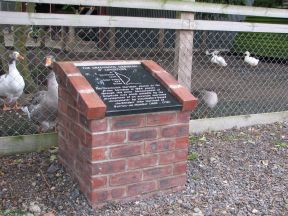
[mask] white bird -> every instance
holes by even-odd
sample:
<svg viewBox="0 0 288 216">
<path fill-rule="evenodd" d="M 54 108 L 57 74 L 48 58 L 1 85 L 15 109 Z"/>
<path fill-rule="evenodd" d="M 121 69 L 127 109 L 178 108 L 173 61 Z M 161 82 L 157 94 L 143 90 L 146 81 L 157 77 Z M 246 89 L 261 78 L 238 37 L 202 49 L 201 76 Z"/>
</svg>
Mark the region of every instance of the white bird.
<svg viewBox="0 0 288 216">
<path fill-rule="evenodd" d="M 209 108 L 211 111 L 214 107 L 215 108 L 218 103 L 218 96 L 216 92 L 211 90 L 201 89 L 203 90 L 196 91 L 192 93 L 197 97 L 199 101 L 199 105 L 205 108 L 203 112 L 205 117 L 206 117 Z"/>
<path fill-rule="evenodd" d="M 259 59 L 253 58 L 255 57 L 250 57 L 250 52 L 247 51 L 243 54 L 245 54 L 244 62 L 245 62 L 252 66 L 257 66 L 259 62 Z"/>
<path fill-rule="evenodd" d="M 19 54 L 19 52 L 14 51 L 10 56 L 9 65 L 9 69 L 8 73 L 6 73 L 0 76 L 0 101 L 3 102 L 3 110 L 7 110 L 11 109 L 6 105 L 12 103 L 16 102 L 12 109 L 19 109 L 18 102 L 17 104 L 17 99 L 22 95 L 25 85 L 24 79 L 16 67 L 16 61 L 18 60 L 22 60 L 25 58 Z"/>
<path fill-rule="evenodd" d="M 212 55 L 211 62 L 219 65 L 223 67 L 227 66 L 227 64 L 224 58 L 223 57 L 218 55 L 219 53 L 220 52 L 216 50 L 214 51 L 211 53 L 210 54 L 207 50 L 206 53 L 206 55 Z"/>
<path fill-rule="evenodd" d="M 45 131 L 49 129 L 55 125 L 56 117 L 57 117 L 58 101 L 58 85 L 55 74 L 52 68 L 52 65 L 55 60 L 53 56 L 48 56 L 44 59 L 46 60 L 45 65 L 49 70 L 49 73 L 47 77 L 48 84 L 48 88 L 47 91 L 41 91 L 37 92 L 32 101 L 32 105 L 30 105 L 28 109 L 32 120 L 37 123 L 41 125 L 41 130 Z"/>
</svg>

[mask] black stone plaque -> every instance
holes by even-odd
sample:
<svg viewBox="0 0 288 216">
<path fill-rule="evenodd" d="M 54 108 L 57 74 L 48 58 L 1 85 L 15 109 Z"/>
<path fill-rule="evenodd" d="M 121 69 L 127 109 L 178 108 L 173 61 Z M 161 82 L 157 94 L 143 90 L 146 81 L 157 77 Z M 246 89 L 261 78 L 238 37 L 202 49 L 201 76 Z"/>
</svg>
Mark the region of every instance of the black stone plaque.
<svg viewBox="0 0 288 216">
<path fill-rule="evenodd" d="M 91 85 L 107 106 L 106 116 L 111 116 L 129 114 L 153 112 L 157 111 L 180 110 L 182 106 L 167 90 L 161 83 L 152 76 L 150 72 L 145 69 L 141 64 L 123 64 L 119 63 L 87 65 L 80 64 L 76 64 L 83 76 L 84 75 Z"/>
</svg>

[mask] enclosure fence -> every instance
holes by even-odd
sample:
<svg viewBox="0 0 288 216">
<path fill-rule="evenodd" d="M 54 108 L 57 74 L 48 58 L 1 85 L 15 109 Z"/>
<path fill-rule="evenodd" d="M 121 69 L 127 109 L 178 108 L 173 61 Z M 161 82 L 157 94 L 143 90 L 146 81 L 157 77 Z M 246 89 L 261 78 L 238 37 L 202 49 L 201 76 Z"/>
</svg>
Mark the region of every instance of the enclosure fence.
<svg viewBox="0 0 288 216">
<path fill-rule="evenodd" d="M 30 118 L 31 106 L 35 104 L 35 96 L 41 91 L 47 91 L 49 70 L 44 64 L 44 57 L 51 54 L 58 61 L 111 60 L 139 60 L 150 59 L 155 61 L 170 73 L 177 77 L 180 82 L 190 88 L 192 93 L 204 89 L 215 92 L 219 98 L 216 107 L 207 109 L 204 102 L 199 99 L 199 106 L 191 115 L 191 119 L 218 117 L 284 111 L 288 110 L 288 27 L 280 24 L 258 24 L 224 21 L 193 20 L 204 9 L 198 11 L 182 13 L 180 17 L 176 14 L 176 6 L 168 13 L 162 11 L 161 15 L 167 18 L 159 18 L 159 11 L 153 11 L 146 17 L 140 13 L 143 8 L 135 12 L 135 17 L 118 14 L 116 18 L 98 15 L 82 16 L 76 19 L 74 15 L 25 13 L 0 11 L 0 71 L 2 75 L 0 79 L 0 87 L 9 70 L 9 62 L 12 51 L 17 51 L 26 58 L 17 62 L 17 68 L 25 81 L 25 88 L 18 100 L 21 109 L 0 110 L 0 136 L 8 136 L 40 133 L 54 130 L 57 120 L 54 112 L 44 107 L 40 114 L 51 124 L 44 131 L 41 127 L 41 121 Z M 245 51 L 249 51 L 252 57 L 260 61 L 255 65 L 245 59 Z M 2 109 L 5 98 L 1 98 L 0 104 Z M 242 14 L 247 15 L 248 11 L 243 9 Z M 112 14 L 118 9 L 110 8 Z M 270 16 L 279 16 L 274 14 L 273 8 Z M 223 12 L 233 14 L 232 10 Z M 50 3 L 61 3 L 59 0 Z M 284 12 L 281 17 L 287 18 Z M 112 6 L 106 3 L 107 7 Z"/>
</svg>

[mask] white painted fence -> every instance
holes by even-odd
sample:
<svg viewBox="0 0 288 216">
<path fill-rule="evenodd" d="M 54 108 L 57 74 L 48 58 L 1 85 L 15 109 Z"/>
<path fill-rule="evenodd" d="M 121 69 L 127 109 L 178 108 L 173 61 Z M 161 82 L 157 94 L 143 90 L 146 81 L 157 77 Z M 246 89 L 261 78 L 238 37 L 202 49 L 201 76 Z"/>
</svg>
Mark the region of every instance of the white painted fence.
<svg viewBox="0 0 288 216">
<path fill-rule="evenodd" d="M 241 15 L 258 16 L 273 17 L 284 18 L 288 18 L 288 10 L 282 9 L 267 8 L 244 6 L 240 6 L 220 4 L 202 3 L 186 0 L 187 1 L 167 0 L 117 0 L 4 0 L 10 2 L 16 2 L 14 1 L 23 2 L 45 3 L 50 4 L 64 4 L 84 6 L 100 6 L 107 7 L 130 8 L 146 9 L 161 10 L 167 10 L 187 12 L 196 12 L 211 13 L 228 14 Z"/>
<path fill-rule="evenodd" d="M 53 39 L 42 39 L 47 49 L 56 49 L 68 53 L 78 53 L 79 55 L 84 52 L 96 55 L 113 57 L 118 58 L 119 56 L 123 58 L 123 53 L 135 54 L 139 53 L 152 52 L 154 58 L 159 60 L 157 54 L 160 54 L 167 57 L 166 62 L 162 65 L 168 65 L 170 70 L 177 73 L 179 82 L 189 88 L 192 79 L 192 75 L 196 77 L 192 67 L 196 68 L 198 62 L 207 66 L 203 71 L 212 67 L 209 60 L 202 61 L 206 55 L 195 55 L 195 48 L 193 51 L 194 36 L 200 38 L 211 31 L 223 39 L 219 50 L 224 51 L 228 51 L 231 47 L 224 46 L 229 43 L 232 46 L 231 38 L 227 36 L 219 36 L 219 32 L 229 32 L 233 35 L 237 35 L 231 32 L 249 32 L 288 33 L 288 25 L 255 23 L 202 20 L 194 20 L 194 14 L 199 12 L 269 17 L 288 18 L 288 10 L 282 9 L 259 8 L 244 6 L 237 6 L 216 4 L 198 3 L 188 0 L 184 1 L 150 0 L 139 1 L 135 0 L 6 0 L 6 2 L 25 2 L 93 6 L 123 8 L 129 8 L 161 10 L 179 11 L 179 16 L 175 19 L 140 17 L 97 15 L 53 14 L 0 11 L 0 24 L 8 25 L 45 26 L 51 26 L 49 35 L 50 34 L 58 37 Z M 146 36 L 150 40 L 147 44 L 152 43 L 151 40 L 157 38 L 152 47 L 133 47 L 132 31 L 135 29 Z M 99 35 L 99 41 L 87 41 L 78 35 L 79 31 L 87 35 L 90 29 L 93 35 Z M 229 72 L 230 76 L 239 73 L 233 66 L 239 63 L 240 56 L 235 57 L 229 56 L 230 64 L 232 68 Z M 4 35 L 4 43 L 6 47 L 13 47 L 13 35 L 11 32 Z M 40 43 L 39 41 L 34 42 L 32 38 L 28 38 L 26 46 L 38 47 Z M 220 78 L 225 75 L 225 70 L 214 68 L 212 74 L 218 74 Z M 277 72 L 287 70 L 283 65 L 275 67 L 271 76 Z M 125 39 L 123 44 L 128 44 L 126 51 L 124 47 L 115 45 L 123 38 Z M 201 51 L 211 48 L 202 44 L 198 45 L 197 49 Z M 126 38 L 127 34 L 117 27 L 127 29 L 129 39 Z M 204 31 L 205 34 L 199 36 L 197 30 Z M 105 42 L 108 49 L 102 49 Z M 239 80 L 235 80 L 230 81 L 238 84 Z M 173 41 L 169 40 L 172 36 L 168 34 L 173 34 Z M 199 65 L 196 70 L 202 71 Z M 145 39 L 135 35 L 142 41 Z M 93 27 L 99 27 L 101 28 L 97 30 Z M 288 38 L 284 35 L 282 40 Z M 14 26 L 14 30 L 20 26 Z M 68 26 L 68 30 L 62 26 Z M 208 124 L 205 119 L 205 125 L 210 125 Z M 234 126 L 241 125 L 239 122 Z M 191 63 L 194 58 L 194 65 Z M 104 41 L 109 39 L 109 43 Z M 232 74 L 232 69 L 236 71 Z M 203 72 L 197 79 L 205 73 Z M 280 114 L 281 119 L 284 116 Z M 268 115 L 262 115 L 266 118 Z M 206 35 L 206 39 L 210 37 Z M 132 38 L 132 42 L 128 40 Z M 247 38 L 248 41 L 252 39 Z M 130 58 L 135 57 L 131 55 Z M 107 29 L 101 27 L 107 27 Z"/>
</svg>

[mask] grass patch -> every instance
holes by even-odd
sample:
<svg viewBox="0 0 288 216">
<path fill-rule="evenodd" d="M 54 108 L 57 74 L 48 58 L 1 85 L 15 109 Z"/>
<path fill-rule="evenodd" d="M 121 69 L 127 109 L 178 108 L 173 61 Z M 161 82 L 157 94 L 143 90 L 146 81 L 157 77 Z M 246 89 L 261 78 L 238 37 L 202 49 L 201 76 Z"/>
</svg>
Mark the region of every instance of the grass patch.
<svg viewBox="0 0 288 216">
<path fill-rule="evenodd" d="M 190 142 L 201 141 L 205 142 L 206 141 L 206 137 L 204 135 L 202 136 L 190 136 L 189 138 Z"/>
<path fill-rule="evenodd" d="M 286 34 L 274 33 L 258 33 L 238 32 L 234 40 L 233 51 L 239 53 L 243 53 L 248 50 L 251 54 L 263 57 L 268 57 L 284 59 L 288 59 L 288 51 L 287 53 L 288 45 L 288 40 L 286 40 Z M 265 23 L 284 24 L 288 24 L 288 19 L 261 17 L 246 17 L 246 22 Z"/>
<path fill-rule="evenodd" d="M 280 149 L 284 148 L 288 148 L 288 143 L 287 143 L 280 141 L 276 141 L 275 144 L 276 147 Z"/>
<path fill-rule="evenodd" d="M 194 160 L 198 159 L 199 156 L 197 152 L 191 152 L 188 156 L 188 158 L 186 159 L 190 160 Z"/>
</svg>

